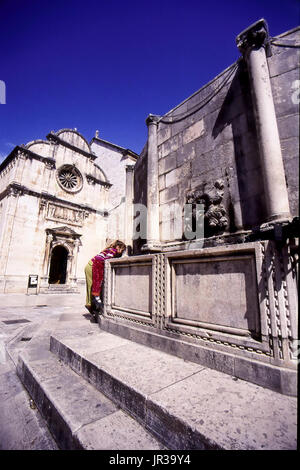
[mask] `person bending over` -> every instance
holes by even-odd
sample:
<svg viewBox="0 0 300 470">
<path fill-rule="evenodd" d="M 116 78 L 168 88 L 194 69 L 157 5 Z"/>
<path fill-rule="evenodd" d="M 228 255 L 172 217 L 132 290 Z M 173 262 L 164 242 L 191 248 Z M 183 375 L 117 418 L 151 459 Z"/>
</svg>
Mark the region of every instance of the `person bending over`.
<svg viewBox="0 0 300 470">
<path fill-rule="evenodd" d="M 104 263 L 106 259 L 111 259 L 116 257 L 120 257 L 125 250 L 126 246 L 121 240 L 116 240 L 108 246 L 102 251 L 91 259 L 88 263 L 85 268 L 86 286 L 86 304 L 85 306 L 91 314 L 94 314 L 102 309 L 102 302 L 100 298 L 102 285 L 104 276 Z"/>
</svg>

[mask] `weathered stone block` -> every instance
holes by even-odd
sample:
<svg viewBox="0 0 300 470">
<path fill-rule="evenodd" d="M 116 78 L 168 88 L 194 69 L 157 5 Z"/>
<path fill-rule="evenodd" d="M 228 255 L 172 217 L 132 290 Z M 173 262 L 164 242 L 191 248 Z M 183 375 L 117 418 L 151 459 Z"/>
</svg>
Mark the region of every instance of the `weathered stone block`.
<svg viewBox="0 0 300 470">
<path fill-rule="evenodd" d="M 173 220 L 174 216 L 176 201 L 173 201 L 168 203 L 160 205 L 160 222 Z"/>
<path fill-rule="evenodd" d="M 233 143 L 234 142 L 230 141 L 204 154 L 199 155 L 191 161 L 192 167 L 192 175 L 195 176 L 209 172 L 215 168 L 225 168 L 230 166 L 234 160 L 234 148 Z"/>
<path fill-rule="evenodd" d="M 139 263 L 135 265 L 119 265 L 114 268 L 114 273 L 115 279 L 113 296 L 112 301 L 112 307 L 120 309 L 134 309 L 132 310 L 143 312 L 144 315 L 150 315 L 152 308 L 152 264 Z"/>
<path fill-rule="evenodd" d="M 193 159 L 191 163 L 192 167 L 192 173 L 193 177 L 206 173 L 211 170 L 217 166 L 214 158 L 214 154 L 213 151 L 211 151 L 204 154 L 202 154 Z"/>
<path fill-rule="evenodd" d="M 295 64 L 299 64 L 300 60 L 300 51 L 293 49 L 284 49 L 281 54 L 275 54 L 268 58 L 268 62 L 270 77 L 274 77 L 285 73 L 295 68 Z"/>
<path fill-rule="evenodd" d="M 296 136 L 288 139 L 282 139 L 281 142 L 281 148 L 284 161 L 287 160 L 292 159 L 296 157 L 299 158 L 299 140 Z"/>
<path fill-rule="evenodd" d="M 185 130 L 189 125 L 188 120 L 186 119 L 182 120 L 178 121 L 180 122 L 175 122 L 171 124 L 171 130 L 172 136 L 174 136 L 179 133 Z"/>
<path fill-rule="evenodd" d="M 176 155 L 177 154 L 173 153 L 164 158 L 159 161 L 159 175 L 161 175 L 168 172 L 175 168 L 176 168 Z"/>
<path fill-rule="evenodd" d="M 159 186 L 159 190 L 161 190 L 165 189 L 166 185 L 165 176 L 164 174 L 162 175 L 160 175 L 158 180 Z"/>
<path fill-rule="evenodd" d="M 182 144 L 182 138 L 181 134 L 177 134 L 166 141 L 162 144 L 162 158 L 177 150 Z"/>
<path fill-rule="evenodd" d="M 160 145 L 171 137 L 171 126 L 166 124 L 161 123 L 158 127 L 157 138 L 157 142 L 158 146 Z"/>
<path fill-rule="evenodd" d="M 223 175 L 222 168 L 218 167 L 217 167 L 198 176 L 193 176 L 191 179 L 191 190 L 200 187 L 198 186 L 203 187 L 204 184 L 213 184 L 217 179 L 221 179 Z"/>
<path fill-rule="evenodd" d="M 279 117 L 277 121 L 278 123 L 278 128 L 281 141 L 283 139 L 287 139 L 293 137 L 299 137 L 299 114 L 295 114 L 291 115 L 282 117 Z"/>
<path fill-rule="evenodd" d="M 215 111 L 209 114 L 204 117 L 204 123 L 205 127 L 215 143 L 220 143 L 232 139 L 233 137 L 231 120 L 220 118 L 220 110 Z"/>
<path fill-rule="evenodd" d="M 160 144 L 157 149 L 158 160 L 159 159 L 163 158 L 162 157 L 162 147 Z"/>
<path fill-rule="evenodd" d="M 204 121 L 202 120 L 197 122 L 188 128 L 183 132 L 183 137 L 182 137 L 184 145 L 196 139 L 204 134 L 205 130 L 204 125 Z"/>
<path fill-rule="evenodd" d="M 195 157 L 195 141 L 191 141 L 177 150 L 176 153 L 176 160 L 177 166 L 179 166 Z"/>
<path fill-rule="evenodd" d="M 273 95 L 276 114 L 277 117 L 294 114 L 297 114 L 299 109 L 299 105 L 294 97 L 296 88 L 295 85 L 296 81 L 299 80 L 299 69 L 294 69 L 279 76 L 275 77 L 271 80 L 272 90 Z"/>
<path fill-rule="evenodd" d="M 178 169 L 178 179 L 180 184 L 184 183 L 187 187 L 188 183 L 189 178 L 190 180 L 191 174 L 191 162 L 188 161 L 188 162 L 183 163 Z"/>
<path fill-rule="evenodd" d="M 173 186 L 162 191 L 160 191 L 160 203 L 163 204 L 176 199 L 178 195 L 178 186 L 176 185 L 177 186 Z"/>
<path fill-rule="evenodd" d="M 180 177 L 179 169 L 177 168 L 165 174 L 166 182 L 166 187 L 169 187 L 174 185 L 178 183 L 179 175 Z"/>
<path fill-rule="evenodd" d="M 167 242 L 173 240 L 174 240 L 174 233 L 173 222 L 172 220 L 166 221 L 164 219 L 160 225 L 160 232 L 161 240 L 165 242 Z"/>
<path fill-rule="evenodd" d="M 211 134 L 212 133 L 208 133 L 198 138 L 200 139 L 195 140 L 195 152 L 196 156 L 212 151 L 215 145 L 214 140 Z"/>
</svg>

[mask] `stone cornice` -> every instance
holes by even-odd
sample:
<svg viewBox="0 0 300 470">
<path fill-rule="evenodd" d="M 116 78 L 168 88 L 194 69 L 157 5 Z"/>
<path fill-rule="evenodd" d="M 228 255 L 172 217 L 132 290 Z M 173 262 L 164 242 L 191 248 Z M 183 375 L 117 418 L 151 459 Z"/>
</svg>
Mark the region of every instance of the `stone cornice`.
<svg viewBox="0 0 300 470">
<path fill-rule="evenodd" d="M 59 226 L 61 227 L 51 228 L 47 228 L 46 230 L 47 236 L 48 234 L 55 235 L 63 235 L 64 237 L 75 238 L 79 239 L 82 235 L 83 234 L 79 234 L 73 230 L 66 226 Z"/>
<path fill-rule="evenodd" d="M 92 175 L 88 174 L 86 174 L 86 178 L 89 184 L 99 184 L 103 186 L 108 187 L 108 188 L 112 186 L 112 184 L 108 182 L 106 182 L 97 178 Z"/>
<path fill-rule="evenodd" d="M 23 146 L 16 146 L 12 151 L 1 164 L 0 167 L 0 172 L 15 158 L 21 155 L 21 154 L 29 158 L 30 158 L 41 161 L 47 165 L 51 168 L 55 168 L 55 161 L 54 159 L 49 157 L 45 157 L 35 153 Z"/>
<path fill-rule="evenodd" d="M 28 195 L 31 196 L 36 197 L 42 200 L 54 202 L 62 204 L 66 206 L 82 210 L 99 214 L 104 216 L 108 216 L 107 211 L 100 211 L 85 204 L 74 203 L 74 202 L 65 200 L 57 197 L 51 194 L 41 191 L 42 192 L 35 191 L 27 187 L 16 182 L 11 182 L 0 195 L 0 202 L 4 198 L 8 196 Z"/>
</svg>

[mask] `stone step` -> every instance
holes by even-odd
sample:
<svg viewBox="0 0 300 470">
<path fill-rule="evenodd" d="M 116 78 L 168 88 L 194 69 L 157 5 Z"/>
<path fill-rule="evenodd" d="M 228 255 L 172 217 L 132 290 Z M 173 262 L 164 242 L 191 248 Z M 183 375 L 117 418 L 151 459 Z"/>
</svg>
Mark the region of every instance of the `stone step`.
<svg viewBox="0 0 300 470">
<path fill-rule="evenodd" d="M 296 449 L 296 429 L 297 403 L 295 397 L 289 397 L 228 375 L 108 333 L 100 329 L 88 334 L 83 331 L 71 332 L 67 328 L 51 335 L 50 342 L 50 350 L 97 389 L 137 420 L 169 449 L 187 450 L 202 449 L 246 450 L 263 449 Z"/>
<path fill-rule="evenodd" d="M 46 288 L 42 289 L 41 287 L 40 292 L 42 294 L 75 294 L 79 292 L 77 288 L 75 287 L 67 286 L 63 286 L 56 285 Z"/>
<path fill-rule="evenodd" d="M 19 356 L 17 371 L 20 378 L 47 424 L 59 447 L 64 450 L 156 450 L 166 448 L 159 442 L 137 422 L 114 403 L 73 371 L 48 350 L 39 348 L 22 352 Z"/>
</svg>

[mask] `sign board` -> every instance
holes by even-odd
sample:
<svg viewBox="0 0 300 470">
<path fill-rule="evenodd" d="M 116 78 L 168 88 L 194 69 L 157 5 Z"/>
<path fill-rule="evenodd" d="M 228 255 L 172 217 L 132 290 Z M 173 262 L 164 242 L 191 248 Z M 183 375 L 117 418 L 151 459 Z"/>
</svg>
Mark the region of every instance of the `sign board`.
<svg viewBox="0 0 300 470">
<path fill-rule="evenodd" d="M 29 275 L 28 282 L 28 288 L 37 288 L 38 282 L 38 275 Z"/>
</svg>

